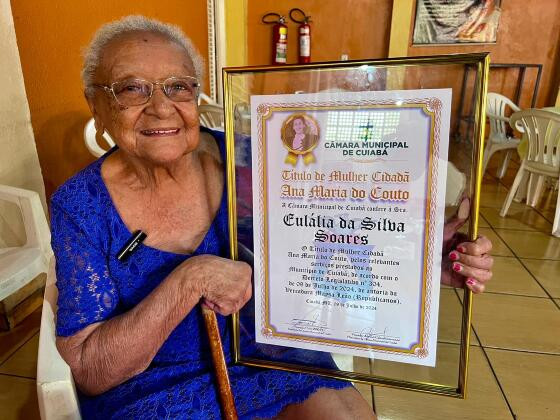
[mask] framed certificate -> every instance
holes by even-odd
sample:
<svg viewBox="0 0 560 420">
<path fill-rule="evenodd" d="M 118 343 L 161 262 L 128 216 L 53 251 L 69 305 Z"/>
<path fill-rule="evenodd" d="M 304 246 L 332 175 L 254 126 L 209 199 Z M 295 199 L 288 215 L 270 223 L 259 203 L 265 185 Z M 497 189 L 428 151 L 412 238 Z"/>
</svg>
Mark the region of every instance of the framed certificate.
<svg viewBox="0 0 560 420">
<path fill-rule="evenodd" d="M 247 260 L 253 267 L 254 291 L 252 300 L 234 318 L 234 360 L 241 364 L 312 373 L 354 381 L 400 387 L 464 398 L 467 372 L 471 303 L 471 292 L 447 287 L 444 273 L 450 269 L 447 255 L 457 241 L 476 238 L 488 58 L 486 54 L 457 55 L 275 67 L 228 68 L 224 70 L 225 111 L 228 164 L 229 227 L 232 258 Z M 450 142 L 453 110 L 458 106 L 459 94 L 466 66 L 475 66 L 478 75 L 470 87 L 476 100 L 471 106 L 475 129 L 469 142 Z"/>
</svg>

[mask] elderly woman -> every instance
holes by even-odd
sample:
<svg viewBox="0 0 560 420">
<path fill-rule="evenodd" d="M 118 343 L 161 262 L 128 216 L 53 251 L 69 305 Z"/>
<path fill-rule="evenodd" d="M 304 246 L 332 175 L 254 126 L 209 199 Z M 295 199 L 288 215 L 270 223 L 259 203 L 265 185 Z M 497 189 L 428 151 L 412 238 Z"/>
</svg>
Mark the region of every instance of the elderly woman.
<svg viewBox="0 0 560 420">
<path fill-rule="evenodd" d="M 101 27 L 88 48 L 83 71 L 85 94 L 99 131 L 107 130 L 118 146 L 65 183 L 52 197 L 53 247 L 56 255 L 59 296 L 57 320 L 57 347 L 71 369 L 79 391 L 83 418 L 221 418 L 199 302 L 217 311 L 228 362 L 230 335 L 224 317 L 240 309 L 251 297 L 251 269 L 246 263 L 229 260 L 226 208 L 223 135 L 199 127 L 197 108 L 197 87 L 202 75 L 202 60 L 178 28 L 141 17 L 128 17 Z M 315 376 L 232 366 L 229 372 L 236 404 L 241 418 L 269 417 L 294 418 L 374 418 L 372 411 L 354 388 L 345 383 Z M 490 275 L 490 258 L 481 255 L 490 250 L 487 241 L 480 240 L 453 252 L 463 274 L 476 280 L 469 287 L 480 292 Z M 123 262 L 115 256 L 137 229 L 148 234 L 144 242 Z"/>
</svg>

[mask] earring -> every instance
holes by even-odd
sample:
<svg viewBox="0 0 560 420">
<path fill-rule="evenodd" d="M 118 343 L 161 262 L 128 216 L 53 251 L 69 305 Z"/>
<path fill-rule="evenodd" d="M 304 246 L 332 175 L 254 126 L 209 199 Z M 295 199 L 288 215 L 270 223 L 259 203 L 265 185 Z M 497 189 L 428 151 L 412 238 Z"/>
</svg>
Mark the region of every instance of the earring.
<svg viewBox="0 0 560 420">
<path fill-rule="evenodd" d="M 105 131 L 104 127 L 102 123 L 97 123 L 99 122 L 95 121 L 94 124 L 96 131 L 96 136 L 102 136 L 105 132 Z"/>
<path fill-rule="evenodd" d="M 97 121 L 95 124 L 96 133 L 95 134 L 96 141 L 99 143 L 103 138 L 103 136 L 105 132 L 105 130 L 102 124 L 97 124 Z"/>
</svg>

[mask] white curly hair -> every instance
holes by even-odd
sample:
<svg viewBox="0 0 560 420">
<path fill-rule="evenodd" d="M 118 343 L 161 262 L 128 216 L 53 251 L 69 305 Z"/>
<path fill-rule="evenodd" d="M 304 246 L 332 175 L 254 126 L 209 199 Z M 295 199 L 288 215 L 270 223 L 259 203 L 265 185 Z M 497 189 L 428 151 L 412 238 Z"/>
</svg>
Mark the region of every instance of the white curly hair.
<svg viewBox="0 0 560 420">
<path fill-rule="evenodd" d="M 110 42 L 122 35 L 137 32 L 148 32 L 160 35 L 183 48 L 193 64 L 196 77 L 201 84 L 204 76 L 204 61 L 192 42 L 183 32 L 178 26 L 165 23 L 139 15 L 131 15 L 103 25 L 97 30 L 88 46 L 83 51 L 84 60 L 81 75 L 86 95 L 90 95 L 93 89 L 92 85 L 104 50 Z"/>
</svg>

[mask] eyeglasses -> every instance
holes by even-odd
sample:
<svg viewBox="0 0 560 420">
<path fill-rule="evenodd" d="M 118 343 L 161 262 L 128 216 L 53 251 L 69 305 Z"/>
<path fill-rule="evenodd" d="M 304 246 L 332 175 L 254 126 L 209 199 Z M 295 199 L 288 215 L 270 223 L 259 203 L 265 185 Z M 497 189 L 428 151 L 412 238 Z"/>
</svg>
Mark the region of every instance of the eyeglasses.
<svg viewBox="0 0 560 420">
<path fill-rule="evenodd" d="M 111 92 L 116 102 L 123 106 L 136 106 L 146 104 L 151 98 L 153 94 L 155 85 L 161 85 L 163 93 L 171 100 L 175 102 L 188 102 L 197 100 L 198 96 L 198 90 L 200 85 L 195 77 L 186 76 L 184 77 L 171 77 L 161 82 L 151 82 L 146 80 L 133 78 L 115 82 L 109 86 L 105 85 L 95 84 L 92 86 L 102 88 L 107 92 Z"/>
</svg>

